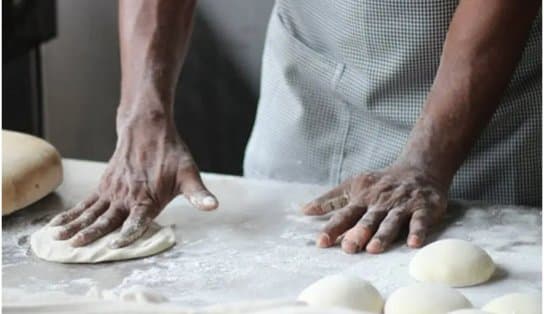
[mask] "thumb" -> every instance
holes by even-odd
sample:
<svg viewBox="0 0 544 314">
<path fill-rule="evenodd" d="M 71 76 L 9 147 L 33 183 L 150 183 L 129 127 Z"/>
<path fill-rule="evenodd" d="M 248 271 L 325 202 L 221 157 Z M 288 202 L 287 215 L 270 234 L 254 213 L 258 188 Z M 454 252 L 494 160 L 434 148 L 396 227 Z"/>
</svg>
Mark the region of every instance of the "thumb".
<svg viewBox="0 0 544 314">
<path fill-rule="evenodd" d="M 199 171 L 196 165 L 192 165 L 179 170 L 177 180 L 180 191 L 192 205 L 202 210 L 208 211 L 216 209 L 218 206 L 218 202 L 215 196 L 207 189 L 202 181 Z"/>
</svg>

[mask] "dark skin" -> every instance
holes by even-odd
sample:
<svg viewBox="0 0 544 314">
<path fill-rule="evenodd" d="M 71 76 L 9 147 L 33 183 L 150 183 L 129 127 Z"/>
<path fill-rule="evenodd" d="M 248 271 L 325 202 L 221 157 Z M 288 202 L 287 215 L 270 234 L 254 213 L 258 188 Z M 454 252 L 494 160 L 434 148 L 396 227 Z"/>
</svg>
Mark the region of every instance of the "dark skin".
<svg viewBox="0 0 544 314">
<path fill-rule="evenodd" d="M 423 110 L 402 153 L 394 164 L 384 170 L 364 173 L 350 179 L 303 207 L 303 213 L 310 215 L 321 215 L 335 211 L 315 242 L 320 247 L 331 247 L 343 235 L 341 246 L 346 253 L 354 253 L 365 250 L 371 253 L 382 253 L 397 237 L 403 225 L 409 226 L 408 247 L 421 247 L 430 229 L 446 212 L 447 193 L 453 177 L 495 111 L 523 50 L 526 37 L 540 5 L 539 1 L 463 0 L 459 5 L 450 25 L 438 71 Z M 172 118 L 174 89 L 188 44 L 195 1 L 163 0 L 120 0 L 120 27 L 122 74 L 122 94 L 117 117 L 118 144 L 96 193 L 70 210 L 54 218 L 51 224 L 63 226 L 57 237 L 70 240 L 74 246 L 83 246 L 123 225 L 121 235 L 111 246 L 121 247 L 129 244 L 142 235 L 153 218 L 178 194 L 183 194 L 198 208 L 209 210 L 217 208 L 218 202 L 202 183 L 198 170 L 186 146 L 179 137 Z"/>
<path fill-rule="evenodd" d="M 138 239 L 145 231 L 150 223 L 173 198 L 182 193 L 196 207 L 203 210 L 214 210 L 219 204 L 203 184 L 197 167 L 187 147 L 178 134 L 173 119 L 173 107 L 174 91 L 192 29 L 192 19 L 195 1 L 129 0 L 120 2 L 119 26 L 122 70 L 121 99 L 117 115 L 117 126 L 118 142 L 114 153 L 95 193 L 71 209 L 57 216 L 51 221 L 51 225 L 64 226 L 56 235 L 57 239 L 70 239 L 72 246 L 83 246 L 122 226 L 121 236 L 111 243 L 111 247 L 123 247 Z"/>
</svg>

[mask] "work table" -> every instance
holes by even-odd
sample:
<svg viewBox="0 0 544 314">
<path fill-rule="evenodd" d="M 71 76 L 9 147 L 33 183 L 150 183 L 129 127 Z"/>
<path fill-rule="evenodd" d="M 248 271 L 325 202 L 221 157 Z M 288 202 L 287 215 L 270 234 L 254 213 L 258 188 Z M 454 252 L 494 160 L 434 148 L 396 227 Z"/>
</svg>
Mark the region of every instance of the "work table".
<svg viewBox="0 0 544 314">
<path fill-rule="evenodd" d="M 323 276 L 340 272 L 354 274 L 372 282 L 385 297 L 397 288 L 415 282 L 408 274 L 408 264 L 416 250 L 409 249 L 401 241 L 392 249 L 381 255 L 360 254 L 350 255 L 343 253 L 338 246 L 327 249 L 316 248 L 314 242 L 317 232 L 326 221 L 325 217 L 306 217 L 299 212 L 301 205 L 326 191 L 326 187 L 272 181 L 260 181 L 225 175 L 204 174 L 203 178 L 208 187 L 220 200 L 220 208 L 213 212 L 205 212 L 192 208 L 182 196 L 174 199 L 156 220 L 160 225 L 174 225 L 177 243 L 172 249 L 152 257 L 127 261 L 97 264 L 58 264 L 40 260 L 33 255 L 29 246 L 29 236 L 57 213 L 67 209 L 86 196 L 97 184 L 106 163 L 64 159 L 64 181 L 57 191 L 28 208 L 3 218 L 3 287 L 22 289 L 31 293 L 47 290 L 61 291 L 73 294 L 85 294 L 91 287 L 116 291 L 136 285 L 146 286 L 164 295 L 173 302 L 184 305 L 203 305 L 252 299 L 294 299 L 303 288 Z M 499 267 L 489 284 L 460 289 L 477 307 L 494 297 L 510 292 L 541 290 L 541 208 L 489 205 L 457 201 L 451 203 L 445 220 L 433 233 L 432 238 L 459 238 L 471 241 L 485 249 Z"/>
</svg>

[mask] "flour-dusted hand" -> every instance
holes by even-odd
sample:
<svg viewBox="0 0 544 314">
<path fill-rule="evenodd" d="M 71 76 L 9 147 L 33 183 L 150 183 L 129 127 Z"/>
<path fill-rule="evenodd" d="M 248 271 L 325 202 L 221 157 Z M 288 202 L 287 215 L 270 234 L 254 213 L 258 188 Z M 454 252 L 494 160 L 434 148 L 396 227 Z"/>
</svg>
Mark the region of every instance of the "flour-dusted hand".
<svg viewBox="0 0 544 314">
<path fill-rule="evenodd" d="M 102 177 L 96 192 L 73 208 L 57 216 L 51 221 L 51 225 L 62 227 L 55 237 L 60 240 L 70 239 L 73 246 L 83 246 L 122 226 L 121 236 L 110 245 L 114 247 L 123 247 L 138 239 L 147 229 L 150 223 L 171 200 L 181 193 L 196 207 L 203 210 L 212 210 L 218 206 L 217 200 L 206 188 L 202 182 L 198 169 L 186 146 L 178 136 L 173 123 L 163 122 L 161 117 L 156 116 L 151 119 L 144 118 L 140 121 L 118 122 L 119 140 L 115 151 Z"/>
<path fill-rule="evenodd" d="M 393 166 L 383 171 L 364 173 L 348 180 L 305 206 L 302 211 L 308 215 L 322 215 L 335 211 L 317 238 L 317 246 L 322 247 L 331 247 L 343 233 L 342 248 L 346 253 L 355 253 L 365 249 L 371 253 L 379 253 L 384 251 L 397 237 L 403 225 L 409 223 L 409 234 L 407 242 L 410 247 L 418 247 L 422 245 L 428 232 L 430 226 L 441 218 L 445 213 L 447 201 L 446 192 L 422 172 L 416 169 L 399 166 Z"/>
<path fill-rule="evenodd" d="M 179 194 L 183 194 L 194 206 L 204 210 L 212 210 L 218 206 L 217 200 L 202 183 L 198 169 L 188 149 L 179 137 L 174 122 L 174 103 L 175 89 L 192 29 L 192 21 L 196 1 L 142 0 L 119 0 L 119 29 L 122 78 L 121 83 L 121 96 L 117 114 L 117 146 L 95 193 L 72 209 L 54 218 L 51 225 L 63 226 L 57 235 L 57 239 L 70 239 L 73 246 L 83 246 L 122 226 L 119 238 L 110 243 L 114 247 L 123 247 L 133 242 L 144 234 L 151 222 L 170 201 Z"/>
</svg>

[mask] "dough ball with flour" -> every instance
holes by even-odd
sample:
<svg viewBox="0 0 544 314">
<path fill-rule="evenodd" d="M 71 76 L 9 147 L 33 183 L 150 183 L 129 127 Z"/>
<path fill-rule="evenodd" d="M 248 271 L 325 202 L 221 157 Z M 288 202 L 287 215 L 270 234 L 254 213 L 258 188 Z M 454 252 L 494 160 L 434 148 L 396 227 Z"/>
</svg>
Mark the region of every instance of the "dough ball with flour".
<svg viewBox="0 0 544 314">
<path fill-rule="evenodd" d="M 482 308 L 484 310 L 491 313 L 502 314 L 541 314 L 542 312 L 541 298 L 539 294 L 535 292 L 536 293 L 513 293 L 509 294 L 493 299 Z"/>
<path fill-rule="evenodd" d="M 387 314 L 428 314 L 447 313 L 459 309 L 472 308 L 471 303 L 459 292 L 447 286 L 439 284 L 423 283 L 420 283 L 400 288 L 393 292 L 386 301 L 384 313 Z"/>
<path fill-rule="evenodd" d="M 495 270 L 495 264 L 489 255 L 481 248 L 467 241 L 456 239 L 445 239 L 429 244 L 417 252 L 411 261 L 409 269 L 411 276 L 421 282 L 440 283 L 455 287 L 459 287 L 475 285 L 486 281 L 491 277 Z"/>
<path fill-rule="evenodd" d="M 492 314 L 492 313 L 477 309 L 460 309 L 462 310 L 457 310 L 450 312 L 447 313 L 449 314 Z"/>
<path fill-rule="evenodd" d="M 325 277 L 310 285 L 300 293 L 298 300 L 306 302 L 309 306 L 324 307 L 342 307 L 362 311 L 381 313 L 384 303 L 384 301 L 377 289 L 370 283 L 355 276 L 339 275 L 334 275 Z"/>
<path fill-rule="evenodd" d="M 60 155 L 52 145 L 40 138 L 26 134 L 10 131 L 2 130 L 2 137 L 3 144 L 2 155 L 2 215 L 6 215 L 23 208 L 39 200 L 51 192 L 61 184 L 63 177 L 62 167 Z"/>
<path fill-rule="evenodd" d="M 156 223 L 152 223 L 142 237 L 130 245 L 122 248 L 113 249 L 108 246 L 110 242 L 118 237 L 120 232 L 120 228 L 113 232 L 85 246 L 79 247 L 72 247 L 68 240 L 54 240 L 54 234 L 61 227 L 54 227 L 46 226 L 32 234 L 30 241 L 32 250 L 39 258 L 50 261 L 66 263 L 95 263 L 109 261 L 132 259 L 157 254 L 171 247 L 175 244 L 175 236 L 171 227 L 162 227 Z"/>
</svg>

